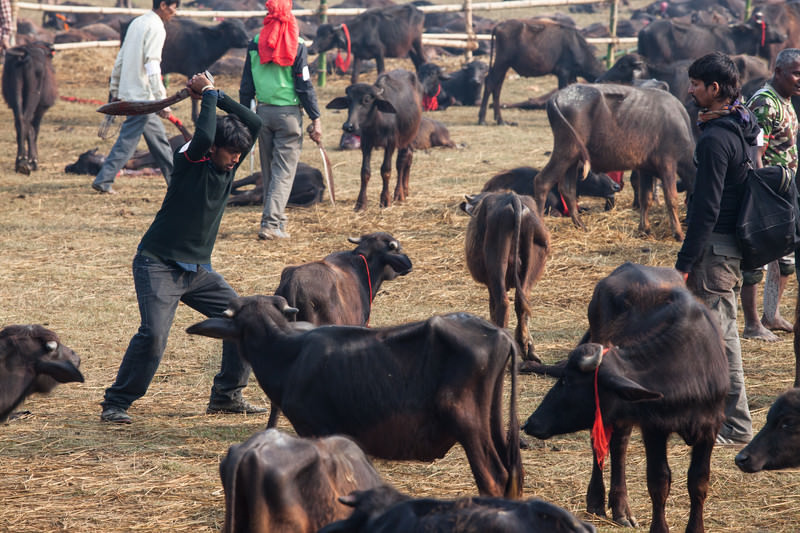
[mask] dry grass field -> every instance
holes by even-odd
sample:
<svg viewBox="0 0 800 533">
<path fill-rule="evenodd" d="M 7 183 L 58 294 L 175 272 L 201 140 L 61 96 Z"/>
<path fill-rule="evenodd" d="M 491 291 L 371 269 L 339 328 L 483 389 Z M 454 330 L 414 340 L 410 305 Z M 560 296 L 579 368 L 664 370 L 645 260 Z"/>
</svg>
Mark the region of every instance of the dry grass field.
<svg viewBox="0 0 800 533">
<path fill-rule="evenodd" d="M 161 177 L 119 177 L 116 196 L 100 195 L 90 189 L 92 177 L 64 174 L 64 166 L 92 147 L 107 153 L 112 143 L 96 136 L 101 118 L 90 105 L 60 101 L 46 114 L 40 135 L 41 169 L 27 177 L 13 173 L 15 146 L 12 114 L 2 105 L 0 143 L 0 324 L 41 323 L 52 329 L 81 356 L 86 383 L 62 385 L 49 396 L 31 397 L 21 408 L 31 413 L 0 426 L 0 532 L 220 531 L 225 504 L 217 466 L 229 447 L 265 427 L 266 416 L 211 416 L 204 414 L 212 378 L 219 366 L 220 342 L 187 335 L 183 330 L 203 317 L 183 305 L 179 308 L 163 361 L 147 395 L 132 406 L 133 425 L 123 427 L 101 424 L 99 401 L 114 377 L 126 345 L 139 324 L 130 266 L 137 244 L 158 209 L 166 187 Z M 544 111 L 505 111 L 505 119 L 518 122 L 518 127 L 477 126 L 477 108 L 464 107 L 428 114 L 446 124 L 460 149 L 433 149 L 414 156 L 408 202 L 385 209 L 378 209 L 379 182 L 376 159 L 366 212 L 353 213 L 361 154 L 336 150 L 344 114 L 323 110 L 324 141 L 334 166 L 338 203 L 289 210 L 289 241 L 263 243 L 256 239 L 260 207 L 229 208 L 224 216 L 212 263 L 241 295 L 273 293 L 283 266 L 318 259 L 331 252 L 351 248 L 346 237 L 387 230 L 399 239 L 415 266 L 408 276 L 386 284 L 374 300 L 372 328 L 422 319 L 441 312 L 466 311 L 488 318 L 487 289 L 472 281 L 462 259 L 467 218 L 457 209 L 464 193 L 478 192 L 484 181 L 500 170 L 523 165 L 544 166 L 553 141 Z M 626 185 L 613 211 L 604 212 L 600 201 L 585 200 L 587 231 L 576 230 L 568 220 L 547 218 L 553 245 L 545 276 L 533 290 L 531 328 L 539 355 L 548 363 L 562 359 L 587 328 L 586 308 L 595 283 L 624 261 L 672 267 L 677 251 L 661 206 L 654 208 L 652 237 L 637 235 L 638 214 L 631 209 L 631 187 Z M 734 449 L 720 448 L 713 455 L 711 488 L 705 514 L 707 529 L 720 532 L 790 532 L 800 530 L 800 474 L 796 471 L 744 475 L 733 465 Z M 526 496 L 544 498 L 584 517 L 584 496 L 591 469 L 588 431 L 552 439 L 523 451 Z M 463 450 L 458 446 L 433 463 L 374 461 L 386 480 L 411 495 L 451 498 L 476 493 Z M 755 426 L 760 429 L 772 400 L 793 382 L 792 336 L 785 334 L 774 344 L 743 340 L 745 372 Z M 115 50 L 59 52 L 55 60 L 61 95 L 103 100 Z M 668 446 L 674 479 L 666 517 L 676 531 L 684 529 L 690 507 L 685 487 L 689 449 L 675 437 Z M 643 528 L 650 525 L 650 505 L 644 478 L 644 455 L 640 440 L 635 436 L 628 465 L 631 502 Z M 504 102 L 520 101 L 555 87 L 554 78 L 521 79 L 512 75 L 503 90 Z M 518 400 L 520 418 L 528 417 L 552 383 L 548 378 L 521 376 Z M 343 92 L 347 82 L 336 77 L 317 92 L 322 105 Z M 783 316 L 790 316 L 798 288 L 793 280 L 782 303 Z M 267 404 L 254 379 L 244 393 L 251 402 Z M 319 154 L 307 140 L 301 160 L 319 167 Z M 219 78 L 218 85 L 234 96 L 238 91 L 238 79 Z M 609 522 L 590 517 L 602 532 L 619 530 Z M 177 105 L 176 113 L 188 123 L 189 103 Z M 411 62 L 399 61 L 390 64 L 409 68 Z M 284 418 L 279 427 L 292 431 Z"/>
</svg>

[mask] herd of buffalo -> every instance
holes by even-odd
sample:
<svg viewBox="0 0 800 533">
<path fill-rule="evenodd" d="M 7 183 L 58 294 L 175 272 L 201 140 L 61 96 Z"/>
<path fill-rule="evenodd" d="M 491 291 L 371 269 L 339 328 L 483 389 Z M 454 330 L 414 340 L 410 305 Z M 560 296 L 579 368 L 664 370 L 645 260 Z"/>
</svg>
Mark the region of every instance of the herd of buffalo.
<svg viewBox="0 0 800 533">
<path fill-rule="evenodd" d="M 578 195 L 602 196 L 610 210 L 621 184 L 607 175 L 631 169 L 640 211 L 640 231 L 647 233 L 656 177 L 660 181 L 674 239 L 682 240 L 677 191 L 693 189 L 694 105 L 686 96 L 687 69 L 692 59 L 717 49 L 735 56 L 748 93 L 765 81 L 778 50 L 800 46 L 800 2 L 757 3 L 747 18 L 741 0 L 691 0 L 653 3 L 618 24 L 618 34 L 638 36 L 638 53 L 623 55 L 607 70 L 585 37 L 608 34 L 604 26 L 580 29 L 565 15 L 497 22 L 475 16 L 475 31 L 491 33 L 492 41 L 474 52 L 490 55 L 449 74 L 425 57 L 434 55 L 422 46 L 422 32 L 463 31 L 463 14 L 423 14 L 424 0 L 400 5 L 384 2 L 344 2 L 341 6 L 373 7 L 360 15 L 319 25 L 310 17 L 300 25 L 314 55 L 337 49 L 353 54 L 351 85 L 326 108 L 346 110 L 341 147 L 361 149 L 361 188 L 354 209 L 366 209 L 372 150 L 383 147 L 381 208 L 406 199 L 414 150 L 453 145 L 443 124 L 429 115 L 454 105 L 479 107 L 477 121 L 483 125 L 491 95 L 495 122 L 502 124 L 500 92 L 509 68 L 524 76 L 556 75 L 559 89 L 545 98 L 511 105 L 546 110 L 555 141 L 550 161 L 541 170 L 523 166 L 496 175 L 460 206 L 470 216 L 465 237 L 465 260 L 472 278 L 488 287 L 490 321 L 459 311 L 391 327 L 369 328 L 372 300 L 383 284 L 412 271 L 412 262 L 393 235 L 377 231 L 350 241 L 356 248 L 335 252 L 318 261 L 285 268 L 274 295 L 235 298 L 225 313 L 190 326 L 187 333 L 234 341 L 272 404 L 267 429 L 232 447 L 219 466 L 226 502 L 224 532 L 492 532 L 593 532 L 595 527 L 540 499 L 522 500 L 523 474 L 519 431 L 541 438 L 591 429 L 593 469 L 587 492 L 587 511 L 627 526 L 638 526 L 628 502 L 625 462 L 633 426 L 640 428 L 646 452 L 647 486 L 652 502 L 651 532 L 668 532 L 665 507 L 671 483 L 666 440 L 675 432 L 692 448 L 687 480 L 691 506 L 685 531 L 701 533 L 713 451 L 728 388 L 727 362 L 718 327 L 708 309 L 690 294 L 677 270 L 626 263 L 598 282 L 588 307 L 589 330 L 563 362 L 546 366 L 538 359 L 528 325 L 530 292 L 545 270 L 551 242 L 543 214 L 567 215 L 582 228 Z M 5 54 L 1 93 L 14 113 L 18 147 L 15 171 L 29 174 L 38 168 L 37 134 L 44 115 L 57 99 L 52 42 L 98 38 L 113 23 L 124 35 L 125 21 L 83 13 L 45 19 L 49 31 L 21 21 L 17 46 Z M 28 395 L 52 390 L 57 383 L 82 382 L 79 357 L 44 326 L 12 325 L 0 330 L 0 421 L 7 420 Z M 179 19 L 168 25 L 162 71 L 180 73 L 242 71 L 236 55 L 254 31 L 251 23 L 229 20 L 210 26 Z M 444 456 L 457 443 L 463 447 L 481 496 L 449 501 L 413 498 L 384 483 L 367 457 L 430 461 Z M 765 427 L 735 458 L 745 473 L 800 466 L 800 387 L 782 394 L 770 409 Z M 522 425 L 516 410 L 516 389 L 520 371 L 550 375 L 558 381 Z M 295 206 L 320 201 L 324 188 L 320 171 L 301 164 L 293 193 Z M 261 190 L 237 191 L 238 186 L 258 185 L 256 174 L 238 182 L 229 203 L 260 203 Z M 103 156 L 92 151 L 66 170 L 95 173 Z M 254 0 L 205 0 L 214 9 L 259 9 Z M 411 57 L 414 70 L 384 70 L 385 57 Z M 517 326 L 513 335 L 507 331 L 512 287 Z M 611 476 L 607 502 L 602 467 L 609 452 Z M 298 436 L 274 429 L 282 412 Z M 796 387 L 800 386 L 800 345 L 795 324 Z M 357 81 L 373 62 L 378 76 L 372 84 Z M 397 183 L 392 194 L 389 188 L 395 150 Z M 510 373 L 510 394 L 503 393 L 506 374 Z"/>
</svg>

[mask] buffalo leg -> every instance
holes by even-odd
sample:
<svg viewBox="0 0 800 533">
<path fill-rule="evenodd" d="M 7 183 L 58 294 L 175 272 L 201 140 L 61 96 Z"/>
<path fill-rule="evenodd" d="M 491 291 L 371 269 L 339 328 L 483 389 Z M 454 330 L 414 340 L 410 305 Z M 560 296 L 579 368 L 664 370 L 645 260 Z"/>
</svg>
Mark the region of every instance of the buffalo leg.
<svg viewBox="0 0 800 533">
<path fill-rule="evenodd" d="M 372 147 L 366 139 L 362 139 L 361 150 L 362 148 L 361 184 L 360 190 L 355 207 L 355 211 L 360 211 L 366 208 L 367 202 L 367 186 L 371 176 L 370 168 Z"/>
<path fill-rule="evenodd" d="M 665 206 L 672 230 L 674 239 L 679 242 L 683 240 L 683 234 L 678 215 L 677 175 L 674 168 L 668 168 L 660 173 Z"/>
<path fill-rule="evenodd" d="M 354 84 L 358 82 L 361 61 L 359 57 L 354 57 L 352 68 L 351 77 L 351 84 Z"/>
<path fill-rule="evenodd" d="M 38 107 L 35 112 L 32 121 L 31 131 L 28 133 L 31 137 L 31 141 L 29 145 L 29 152 L 28 159 L 32 170 L 37 170 L 38 166 L 38 135 L 42 119 L 46 110 L 44 107 Z"/>
<path fill-rule="evenodd" d="M 400 149 L 399 149 L 396 162 L 397 182 L 394 194 L 394 201 L 404 202 L 408 194 L 408 185 L 410 169 L 413 159 L 413 150 L 409 147 L 405 147 Z"/>
<path fill-rule="evenodd" d="M 646 429 L 642 428 L 642 435 L 646 453 L 647 471 L 647 482 L 648 490 L 652 503 L 652 515 L 650 533 L 669 533 L 669 528 L 666 521 L 665 512 L 666 501 L 670 491 L 671 481 L 671 472 L 667 461 L 666 448 L 668 433 L 650 428 Z M 693 453 L 692 464 L 694 464 L 695 458 Z"/>
<path fill-rule="evenodd" d="M 639 171 L 639 187 L 638 191 L 639 197 L 640 219 L 639 230 L 642 234 L 650 235 L 651 231 L 649 220 L 649 210 L 653 200 L 653 175 L 646 172 Z"/>
<path fill-rule="evenodd" d="M 391 198 L 389 194 L 389 185 L 391 174 L 392 165 L 391 164 L 395 149 L 394 145 L 390 143 L 385 148 L 383 161 L 380 170 L 382 181 L 383 183 L 380 198 L 380 207 L 389 207 L 391 204 Z"/>
<path fill-rule="evenodd" d="M 409 51 L 409 55 L 415 67 L 415 70 L 418 71 L 419 67 L 426 62 L 424 51 L 421 41 L 421 37 L 416 39 L 412 42 L 412 46 Z"/>
<path fill-rule="evenodd" d="M 267 424 L 266 428 L 268 429 L 276 427 L 277 422 L 281 412 L 279 406 L 275 402 L 271 401 L 270 404 L 270 413 Z"/>
<path fill-rule="evenodd" d="M 577 181 L 583 177 L 579 175 L 579 171 L 580 163 L 570 167 L 559 182 L 559 191 L 565 202 L 570 216 L 575 226 L 582 229 L 587 230 L 579 215 L 577 200 Z M 582 164 L 589 164 L 585 162 Z"/>
<path fill-rule="evenodd" d="M 707 496 L 709 483 L 711 456 L 717 431 L 710 428 L 706 433 L 708 437 L 695 443 L 692 449 L 691 461 L 687 478 L 688 489 L 691 505 L 690 514 L 686 529 L 687 533 L 704 533 L 704 524 L 703 520 L 704 504 Z"/>
<path fill-rule="evenodd" d="M 609 493 L 609 507 L 612 513 L 612 519 L 617 523 L 629 527 L 638 527 L 638 523 L 630 508 L 628 495 L 626 474 L 627 452 L 632 430 L 632 426 L 615 427 L 611 442 L 611 473 Z"/>
</svg>

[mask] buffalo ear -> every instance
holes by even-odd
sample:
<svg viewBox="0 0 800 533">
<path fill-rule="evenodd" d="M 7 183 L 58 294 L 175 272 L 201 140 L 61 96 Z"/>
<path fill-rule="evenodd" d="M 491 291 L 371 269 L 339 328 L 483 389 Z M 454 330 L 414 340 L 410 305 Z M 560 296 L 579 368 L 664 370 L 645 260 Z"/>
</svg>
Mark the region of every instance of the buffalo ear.
<svg viewBox="0 0 800 533">
<path fill-rule="evenodd" d="M 376 99 L 375 101 L 377 110 L 384 113 L 396 113 L 396 109 L 394 107 L 389 101 L 382 99 Z"/>
<path fill-rule="evenodd" d="M 193 325 L 187 328 L 186 332 L 190 334 L 202 335 L 208 337 L 231 340 L 238 337 L 238 330 L 234 321 L 228 318 L 210 318 Z"/>
<path fill-rule="evenodd" d="M 37 373 L 48 375 L 60 383 L 77 382 L 84 382 L 84 377 L 75 365 L 69 361 L 61 360 L 63 361 L 38 361 L 36 364 Z"/>
<path fill-rule="evenodd" d="M 629 378 L 616 374 L 604 375 L 601 368 L 600 375 L 603 383 L 607 388 L 615 393 L 624 400 L 632 402 L 648 401 L 659 400 L 663 398 L 663 394 L 659 392 L 647 389 Z"/>
<path fill-rule="evenodd" d="M 327 109 L 349 109 L 349 99 L 346 97 L 340 97 L 335 98 L 329 102 L 326 106 Z"/>
</svg>

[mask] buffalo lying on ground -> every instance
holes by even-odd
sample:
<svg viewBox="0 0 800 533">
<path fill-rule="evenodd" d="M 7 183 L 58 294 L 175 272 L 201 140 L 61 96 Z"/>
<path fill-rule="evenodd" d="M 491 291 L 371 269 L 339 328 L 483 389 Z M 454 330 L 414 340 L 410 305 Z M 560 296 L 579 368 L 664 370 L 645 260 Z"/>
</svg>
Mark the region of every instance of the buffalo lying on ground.
<svg viewBox="0 0 800 533">
<path fill-rule="evenodd" d="M 15 47 L 5 51 L 2 79 L 2 96 L 13 113 L 16 132 L 17 148 L 15 171 L 26 175 L 38 169 L 38 136 L 42 118 L 47 110 L 54 105 L 57 97 L 57 89 L 56 78 L 52 63 L 54 49 L 50 43 L 37 42 Z"/>
<path fill-rule="evenodd" d="M 534 196 L 534 180 L 540 170 L 530 167 L 517 167 L 512 169 L 498 173 L 487 181 L 482 188 L 482 192 L 496 192 L 504 190 L 511 190 L 521 195 Z M 615 194 L 621 190 L 620 185 L 610 178 L 607 174 L 590 171 L 585 178 L 577 182 L 576 193 L 576 198 L 583 196 L 605 198 L 605 210 L 611 210 L 615 204 Z M 553 185 L 546 198 L 544 213 L 554 216 L 569 216 L 569 211 L 558 189 L 558 185 Z"/>
<path fill-rule="evenodd" d="M 452 73 L 445 73 L 440 66 L 433 63 L 425 63 L 418 68 L 418 76 L 423 89 L 423 105 L 426 110 L 446 109 L 452 105 L 478 105 L 481 96 L 480 92 L 489 68 L 483 61 L 476 60 L 468 63 L 459 70 Z"/>
<path fill-rule="evenodd" d="M 346 133 L 360 134 L 360 145 L 362 153 L 361 178 L 361 187 L 355 207 L 356 211 L 363 210 L 367 205 L 366 190 L 371 174 L 370 166 L 372 150 L 377 147 L 384 147 L 384 157 L 380 169 L 383 185 L 380 200 L 381 207 L 388 207 L 391 203 L 389 188 L 393 151 L 398 150 L 396 165 L 397 173 L 397 183 L 394 193 L 394 201 L 404 201 L 409 189 L 409 176 L 414 152 L 410 145 L 417 134 L 422 116 L 421 103 L 421 87 L 414 73 L 398 69 L 380 75 L 373 86 L 359 82 L 346 88 L 346 96 L 334 98 L 326 107 L 330 109 L 348 109 L 348 116 L 342 128 Z"/>
<path fill-rule="evenodd" d="M 585 176 L 590 168 L 600 172 L 636 169 L 640 176 L 639 198 L 640 210 L 639 230 L 644 233 L 650 233 L 648 214 L 652 201 L 653 177 L 661 178 L 666 208 L 674 238 L 682 241 L 683 235 L 677 213 L 677 183 L 679 175 L 688 190 L 693 190 L 695 170 L 692 159 L 694 143 L 689 117 L 682 103 L 675 97 L 659 89 L 647 89 L 614 84 L 574 84 L 558 92 L 547 104 L 547 113 L 554 137 L 554 147 L 549 161 L 535 179 L 535 199 L 542 214 L 547 194 L 557 182 L 575 225 L 585 227 L 579 216 L 576 203 L 576 185 L 581 176 Z"/>
<path fill-rule="evenodd" d="M 558 79 L 558 87 L 562 88 L 576 81 L 579 75 L 591 83 L 606 70 L 596 57 L 594 48 L 590 46 L 575 28 L 569 28 L 545 19 L 527 21 L 509 20 L 497 24 L 492 33 L 492 57 L 486 79 L 478 120 L 479 124 L 484 124 L 490 93 L 493 99 L 494 118 L 499 125 L 504 123 L 500 113 L 500 94 L 507 70 L 512 67 L 520 76 L 541 76 L 553 73 Z"/>
<path fill-rule="evenodd" d="M 520 196 L 513 192 L 481 193 L 473 197 L 467 196 L 467 201 L 461 204 L 461 209 L 471 216 L 465 236 L 465 249 L 466 263 L 474 280 L 488 286 L 490 315 L 493 324 L 503 328 L 507 326 L 509 317 L 509 299 L 507 293 L 513 286 L 515 291 L 514 306 L 517 322 L 515 336 L 525 359 L 538 361 L 528 326 L 528 320 L 531 313 L 529 300 L 532 287 L 543 275 L 549 252 L 549 232 L 537 214 L 535 202 L 530 196 Z"/>
<path fill-rule="evenodd" d="M 356 490 L 365 490 L 382 485 L 382 481 L 369 460 L 353 441 L 343 436 L 333 436 L 320 439 L 301 438 L 272 429 L 255 434 L 243 443 L 231 446 L 227 454 L 220 463 L 220 475 L 225 494 L 225 522 L 223 528 L 224 533 L 313 533 L 325 525 L 348 516 L 351 509 L 337 499 Z"/>
<path fill-rule="evenodd" d="M 800 467 L 800 388 L 793 388 L 780 395 L 769 409 L 765 425 L 756 435 L 747 446 L 738 453 L 735 459 L 737 466 L 744 472 L 752 473 L 764 470 L 773 470 Z"/>
<path fill-rule="evenodd" d="M 325 188 L 324 179 L 321 171 L 302 162 L 299 162 L 295 174 L 287 205 L 291 207 L 309 207 L 323 200 Z M 263 184 L 261 172 L 259 171 L 233 182 L 231 193 L 227 201 L 228 205 L 240 206 L 249 205 L 263 205 Z"/>
<path fill-rule="evenodd" d="M 525 432 L 543 439 L 553 436 L 592 428 L 594 463 L 587 496 L 587 510 L 605 517 L 605 500 L 602 466 L 607 448 L 611 453 L 611 480 L 609 503 L 614 521 L 629 526 L 636 526 L 628 501 L 625 471 L 627 448 L 633 425 L 640 427 L 647 457 L 647 485 L 653 508 L 650 532 L 668 532 L 664 508 L 672 484 L 666 450 L 668 435 L 676 432 L 692 449 L 687 485 L 691 503 L 687 532 L 703 532 L 703 506 L 709 488 L 710 460 L 717 433 L 724 419 L 724 405 L 729 386 L 727 359 L 716 317 L 688 291 L 680 274 L 674 269 L 625 263 L 597 284 L 588 308 L 589 328 L 578 347 L 571 352 L 565 366 L 542 367 L 540 371 L 560 378 L 524 425 Z"/>
<path fill-rule="evenodd" d="M 410 56 L 416 69 L 426 61 L 421 41 L 425 14 L 413 5 L 406 4 L 368 10 L 358 15 L 349 22 L 338 26 L 327 24 L 320 25 L 309 49 L 309 54 L 318 54 L 334 48 L 348 50 L 348 39 L 354 62 L 352 66 L 351 83 L 355 84 L 358 80 L 360 64 L 363 60 L 375 58 L 378 74 L 384 73 L 384 58 Z"/>
<path fill-rule="evenodd" d="M 590 524 L 578 520 L 567 511 L 541 500 L 513 501 L 498 498 L 476 497 L 464 498 L 453 501 L 430 499 L 412 499 L 389 486 L 384 485 L 373 489 L 357 491 L 346 497 L 340 498 L 341 502 L 354 508 L 350 517 L 331 524 L 321 529 L 319 533 L 554 533 L 593 533 L 597 530 Z"/>
<path fill-rule="evenodd" d="M 443 123 L 423 116 L 421 120 L 417 133 L 410 145 L 413 150 L 428 150 L 434 147 L 440 147 L 453 148 L 457 146 L 452 140 L 448 129 Z M 347 132 L 343 132 L 340 138 L 339 147 L 342 150 L 348 150 L 359 149 L 361 145 L 360 136 Z"/>
<path fill-rule="evenodd" d="M 236 341 L 240 356 L 252 366 L 254 375 L 269 398 L 279 406 L 300 436 L 324 436 L 338 433 L 353 437 L 368 455 L 393 460 L 413 459 L 427 461 L 443 457 L 456 442 L 462 444 L 481 495 L 517 497 L 521 494 L 523 474 L 519 452 L 519 429 L 516 411 L 516 344 L 507 332 L 477 317 L 464 313 L 452 313 L 409 324 L 374 329 L 350 326 L 320 326 L 307 332 L 309 324 L 287 321 L 299 310 L 289 307 L 281 296 L 254 296 L 233 299 L 222 317 L 206 320 L 190 327 L 186 332 Z M 503 431 L 503 384 L 507 365 L 512 364 L 507 435 Z"/>
<path fill-rule="evenodd" d="M 11 325 L 0 330 L 0 423 L 6 421 L 13 410 L 23 402 L 25 398 L 35 393 L 49 393 L 58 383 L 83 382 L 84 378 L 79 369 L 80 359 L 71 349 L 62 344 L 55 333 L 39 325 Z"/>
</svg>

